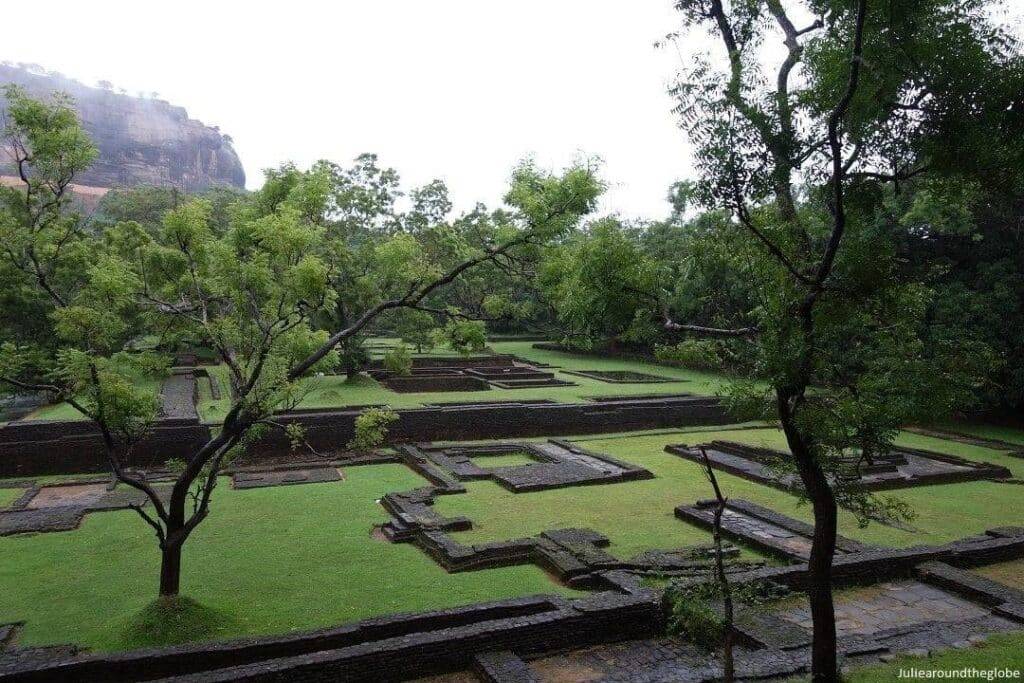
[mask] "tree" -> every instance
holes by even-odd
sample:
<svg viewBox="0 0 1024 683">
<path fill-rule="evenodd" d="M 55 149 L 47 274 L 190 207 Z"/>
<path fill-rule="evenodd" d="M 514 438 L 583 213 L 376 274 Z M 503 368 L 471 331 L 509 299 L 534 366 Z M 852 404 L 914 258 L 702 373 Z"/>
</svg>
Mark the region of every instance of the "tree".
<svg viewBox="0 0 1024 683">
<path fill-rule="evenodd" d="M 660 310 L 657 296 L 661 262 L 646 258 L 637 230 L 628 230 L 615 217 L 597 221 L 565 243 L 548 250 L 538 276 L 539 285 L 546 299 L 550 302 L 563 326 L 567 342 L 587 346 L 610 339 L 635 343 L 651 342 L 663 331 L 655 322 Z"/>
<path fill-rule="evenodd" d="M 970 117 L 964 101 L 981 109 L 998 107 L 956 70 L 1005 69 L 1009 39 L 987 23 L 982 2 L 865 0 L 812 2 L 685 0 L 677 4 L 689 28 L 706 29 L 724 46 L 724 70 L 698 56 L 673 91 L 680 103 L 677 111 L 695 144 L 700 180 L 693 186 L 693 198 L 708 209 L 728 209 L 731 219 L 722 231 L 742 231 L 757 248 L 752 254 L 759 298 L 755 324 L 723 327 L 682 322 L 668 309 L 666 327 L 672 332 L 726 338 L 754 337 L 760 371 L 771 386 L 770 402 L 785 434 L 795 468 L 813 508 L 815 530 L 809 562 L 809 596 L 814 626 L 811 669 L 815 680 L 836 680 L 836 639 L 830 580 L 839 502 L 864 517 L 906 512 L 844 484 L 858 452 L 885 452 L 904 420 L 947 413 L 968 399 L 979 369 L 970 365 L 989 356 L 976 344 L 969 353 L 949 343 L 926 349 L 919 338 L 933 294 L 897 258 L 896 243 L 905 226 L 890 209 L 908 183 L 926 178 L 938 156 L 935 133 Z M 759 47 L 776 34 L 782 37 L 783 51 L 770 77 L 762 72 Z M 769 400 L 749 383 L 736 388 L 735 403 Z M 793 22 L 796 15 L 813 17 L 802 27 Z"/>
<path fill-rule="evenodd" d="M 474 352 L 482 351 L 486 345 L 486 330 L 485 323 L 481 321 L 458 319 L 451 319 L 442 327 L 435 330 L 434 335 L 434 343 L 439 346 L 446 346 L 462 355 L 468 355 Z"/>
<path fill-rule="evenodd" d="M 348 255 L 345 245 L 332 244 L 321 221 L 332 188 L 323 166 L 304 173 L 290 167 L 268 174 L 266 185 L 234 206 L 230 226 L 221 234 L 212 223 L 210 202 L 194 198 L 169 211 L 153 233 L 133 221 L 119 222 L 100 235 L 83 229 L 82 221 L 70 211 L 65 189 L 96 154 L 66 100 L 35 101 L 9 88 L 11 122 L 7 131 L 24 184 L 4 191 L 0 223 L 7 262 L 22 276 L 22 283 L 47 295 L 53 347 L 5 344 L 0 359 L 0 381 L 22 390 L 48 390 L 94 421 L 102 436 L 110 469 L 118 482 L 144 493 L 149 505 L 133 508 L 156 534 L 161 556 L 159 594 L 170 599 L 179 595 L 183 545 L 207 516 L 222 467 L 276 424 L 270 417 L 276 408 L 292 406 L 302 394 L 303 378 L 337 363 L 337 348 L 358 335 L 386 311 L 415 307 L 476 267 L 517 248 L 545 242 L 567 231 L 593 207 L 602 188 L 589 169 L 574 168 L 555 176 L 525 164 L 516 169 L 506 200 L 515 213 L 501 239 L 472 250 L 455 263 L 425 262 L 408 243 L 389 238 L 372 245 L 370 261 L 329 263 L 324 254 Z M 155 414 L 155 398 L 139 390 L 130 377 L 141 361 L 126 352 L 128 340 L 142 332 L 170 326 L 212 348 L 229 372 L 233 400 L 219 429 L 185 461 L 178 464 L 170 489 L 158 488 L 129 467 L 133 448 Z M 361 283 L 363 297 L 342 326 L 321 315 L 349 293 L 351 282 Z M 355 272 L 337 275 L 349 263 Z"/>
<path fill-rule="evenodd" d="M 401 341 L 415 348 L 418 353 L 422 353 L 424 348 L 429 349 L 433 347 L 433 331 L 437 326 L 433 315 L 425 311 L 413 309 L 403 309 L 395 314 L 392 318 L 394 331 L 399 337 Z"/>
</svg>

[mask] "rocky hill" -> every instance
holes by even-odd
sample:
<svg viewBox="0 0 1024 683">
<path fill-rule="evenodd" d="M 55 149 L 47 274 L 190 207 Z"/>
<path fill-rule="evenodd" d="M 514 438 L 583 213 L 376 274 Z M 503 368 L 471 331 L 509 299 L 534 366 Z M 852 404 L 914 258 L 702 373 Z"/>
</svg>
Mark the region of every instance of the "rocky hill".
<svg viewBox="0 0 1024 683">
<path fill-rule="evenodd" d="M 245 173 L 229 137 L 220 133 L 218 129 L 189 118 L 186 110 L 161 100 L 135 97 L 104 89 L 90 87 L 62 76 L 0 64 L 0 84 L 17 83 L 34 96 L 45 96 L 56 91 L 65 92 L 73 98 L 84 127 L 99 150 L 99 156 L 90 169 L 75 179 L 78 184 L 102 188 L 139 185 L 175 186 L 187 192 L 198 191 L 217 184 L 244 187 Z M 9 175 L 13 170 L 0 158 L 0 175 Z M 0 116 L 5 104 L 0 94 Z"/>
</svg>

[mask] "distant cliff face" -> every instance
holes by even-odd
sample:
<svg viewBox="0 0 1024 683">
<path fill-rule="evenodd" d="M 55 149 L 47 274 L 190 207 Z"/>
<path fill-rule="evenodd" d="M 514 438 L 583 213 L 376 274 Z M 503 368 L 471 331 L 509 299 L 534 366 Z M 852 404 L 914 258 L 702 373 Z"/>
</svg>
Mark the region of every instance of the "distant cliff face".
<svg viewBox="0 0 1024 683">
<path fill-rule="evenodd" d="M 195 192 L 217 184 L 244 187 L 245 173 L 229 138 L 217 130 L 189 118 L 185 109 L 160 100 L 138 98 L 88 86 L 59 76 L 44 75 L 0 64 L 0 84 L 17 83 L 33 96 L 46 96 L 55 91 L 65 92 L 72 97 L 84 127 L 99 151 L 98 158 L 88 170 L 75 178 L 77 184 L 106 188 L 140 185 L 175 186 L 187 192 Z M 0 158 L 0 174 L 9 174 L 13 171 Z M 6 106 L 0 94 L 0 114 Z"/>
</svg>

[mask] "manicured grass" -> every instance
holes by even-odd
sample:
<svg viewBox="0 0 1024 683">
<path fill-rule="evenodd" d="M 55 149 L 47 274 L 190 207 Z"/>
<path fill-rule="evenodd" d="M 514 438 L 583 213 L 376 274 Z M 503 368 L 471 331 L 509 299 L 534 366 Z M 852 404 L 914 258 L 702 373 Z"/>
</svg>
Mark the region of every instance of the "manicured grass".
<svg viewBox="0 0 1024 683">
<path fill-rule="evenodd" d="M 342 375 L 308 378 L 304 384 L 305 394 L 298 408 L 318 408 L 363 405 L 386 405 L 396 408 L 420 407 L 427 403 L 449 402 L 511 401 L 546 399 L 566 403 L 577 403 L 590 397 L 614 395 L 643 395 L 669 393 L 690 393 L 708 395 L 718 392 L 728 380 L 722 376 L 655 364 L 533 349 L 532 342 L 499 342 L 490 345 L 495 353 L 516 355 L 527 360 L 560 366 L 551 370 L 558 378 L 574 383 L 570 386 L 505 389 L 493 388 L 481 391 L 400 393 L 392 391 L 367 376 L 361 376 L 351 381 Z M 642 384 L 617 384 L 563 373 L 559 370 L 622 370 L 668 377 L 678 381 Z M 200 381 L 199 411 L 204 420 L 215 421 L 223 419 L 230 404 L 226 368 L 214 365 L 207 370 L 221 378 L 222 398 L 213 402 L 204 384 Z M 449 356 L 455 355 L 452 351 L 441 350 L 423 354 Z M 393 339 L 383 343 L 394 343 Z"/>
<path fill-rule="evenodd" d="M 215 421 L 219 421 L 223 419 L 232 404 L 230 376 L 227 366 L 223 365 L 206 366 L 205 369 L 212 379 L 218 383 L 220 398 L 213 399 L 210 389 L 210 382 L 202 379 L 198 380 L 197 409 L 201 419 Z"/>
<path fill-rule="evenodd" d="M 8 506 L 23 495 L 25 488 L 0 488 L 0 509 L 6 508 Z"/>
<path fill-rule="evenodd" d="M 46 420 L 75 421 L 88 419 L 84 415 L 70 405 L 62 402 L 63 403 L 42 406 L 20 419 L 23 420 Z"/>
<path fill-rule="evenodd" d="M 973 571 L 978 574 L 1019 590 L 1024 590 L 1024 560 L 1014 560 L 976 568 Z"/>
<path fill-rule="evenodd" d="M 21 419 L 25 420 L 78 421 L 88 419 L 70 404 L 63 403 L 42 406 Z M 163 379 L 149 378 L 138 380 L 138 386 L 148 391 L 155 393 L 159 392 Z"/>
<path fill-rule="evenodd" d="M 482 391 L 397 393 L 364 375 L 350 381 L 343 375 L 308 378 L 304 383 L 305 394 L 298 408 L 324 408 L 363 405 L 388 405 L 395 408 L 422 407 L 425 403 L 448 402 L 511 401 L 544 399 L 575 404 L 590 397 L 614 395 L 643 395 L 669 393 L 688 393 L 712 395 L 720 391 L 728 381 L 724 376 L 650 363 L 534 349 L 533 342 L 496 342 L 490 346 L 495 353 L 516 355 L 527 360 L 559 366 L 551 370 L 560 379 L 574 383 L 570 386 L 511 389 L 492 388 Z M 221 398 L 213 400 L 207 381 L 199 380 L 197 402 L 201 418 L 208 421 L 221 421 L 231 405 L 229 376 L 225 365 L 213 365 L 204 367 L 219 383 Z M 564 373 L 560 370 L 610 370 L 635 372 L 671 378 L 678 381 L 660 383 L 618 384 Z M 66 403 L 43 407 L 23 419 L 74 420 L 85 419 Z M 447 349 L 435 349 L 418 355 L 426 357 L 458 355 Z M 372 341 L 389 347 L 397 341 L 393 339 L 381 338 Z M 152 389 L 159 390 L 159 383 L 154 381 Z"/>
<path fill-rule="evenodd" d="M 986 438 L 1000 440 L 1024 446 L 1024 428 L 1001 425 L 983 424 L 960 422 L 956 422 L 941 425 L 942 428 L 961 433 Z"/>
<path fill-rule="evenodd" d="M 421 551 L 411 545 L 382 543 L 370 537 L 371 526 L 390 518 L 376 502 L 385 492 L 423 486 L 425 481 L 400 464 L 348 468 L 343 482 L 234 491 L 225 480 L 215 495 L 211 514 L 189 541 L 184 556 L 183 593 L 216 615 L 214 637 L 279 633 L 343 623 L 375 615 L 431 609 L 537 593 L 569 593 L 536 568 L 524 566 L 449 575 Z M 156 594 L 158 555 L 153 534 L 132 511 L 89 514 L 77 531 L 0 538 L 0 623 L 25 620 L 22 644 L 36 645 L 71 642 L 99 649 L 121 649 L 138 643 L 137 625 Z"/>
<path fill-rule="evenodd" d="M 643 466 L 656 475 L 654 479 L 599 486 L 578 487 L 512 495 L 492 482 L 469 483 L 467 495 L 440 497 L 435 505 L 444 515 L 467 515 L 474 523 L 474 528 L 457 536 L 465 542 L 509 539 L 535 534 L 545 529 L 575 526 L 590 527 L 607 535 L 612 543 L 611 552 L 624 559 L 647 548 L 668 548 L 709 541 L 706 532 L 674 518 L 673 507 L 712 495 L 699 465 L 664 452 L 664 445 L 726 439 L 785 450 L 785 439 L 777 429 L 704 431 L 691 434 L 668 433 L 578 440 L 579 445 Z M 874 523 L 863 529 L 848 511 L 840 514 L 840 533 L 869 543 L 899 547 L 946 542 L 1002 525 L 1022 523 L 1016 486 L 989 482 L 959 484 L 908 489 L 891 493 L 909 503 L 919 516 L 911 523 L 913 530 L 905 530 Z M 807 522 L 812 520 L 811 510 L 793 495 L 722 473 L 717 473 L 726 496 L 751 500 Z M 947 441 L 927 440 L 932 449 L 970 457 L 980 455 L 991 461 L 1013 460 L 996 452 Z M 916 444 L 916 434 L 906 438 Z"/>
<path fill-rule="evenodd" d="M 844 678 L 851 683 L 887 683 L 899 679 L 901 670 L 916 669 L 930 671 L 953 671 L 971 668 L 983 670 L 996 669 L 1009 669 L 1019 672 L 1015 678 L 998 678 L 993 680 L 1020 680 L 1021 676 L 1020 672 L 1024 669 L 1024 633 L 1013 633 L 993 636 L 981 647 L 962 650 L 954 649 L 945 650 L 928 658 L 900 657 L 886 664 L 855 668 Z M 986 680 L 979 677 L 957 678 L 935 675 L 933 680 Z"/>
<path fill-rule="evenodd" d="M 389 518 L 376 502 L 385 492 L 421 487 L 425 481 L 402 465 L 350 467 L 343 482 L 235 491 L 225 482 L 215 495 L 212 513 L 186 547 L 183 593 L 204 608 L 209 628 L 191 636 L 173 628 L 157 638 L 212 637 L 276 633 L 342 623 L 374 615 L 436 608 L 533 593 L 566 592 L 533 566 L 449 574 L 412 545 L 382 543 L 370 537 L 371 526 Z M 679 547 L 709 541 L 708 532 L 675 519 L 674 506 L 708 497 L 711 492 L 699 465 L 663 452 L 666 444 L 726 439 L 784 449 L 784 436 L 777 429 L 704 429 L 683 433 L 669 430 L 578 439 L 580 445 L 648 468 L 655 479 L 513 495 L 489 481 L 469 483 L 467 494 L 438 497 L 436 505 L 441 514 L 469 516 L 475 527 L 456 536 L 466 543 L 529 536 L 549 528 L 588 527 L 604 533 L 612 540 L 611 552 L 625 559 L 646 549 Z M 89 514 L 78 531 L 0 538 L 0 623 L 26 620 L 23 644 L 71 642 L 102 649 L 120 649 L 144 642 L 137 627 L 153 616 L 145 611 L 154 596 L 159 556 L 151 532 L 131 511 Z M 862 530 L 849 512 L 841 514 L 840 533 L 871 543 L 901 547 L 952 540 L 997 526 L 1022 523 L 1018 487 L 989 481 L 901 490 L 893 493 L 916 509 L 915 532 L 874 523 Z M 810 510 L 792 495 L 721 473 L 719 477 L 727 496 L 748 499 L 800 519 L 811 520 Z M 998 451 L 906 433 L 901 443 L 1019 467 L 1018 461 Z M 486 466 L 495 466 L 501 456 L 476 459 Z M 17 497 L 21 489 L 0 489 L 0 496 Z"/>
<path fill-rule="evenodd" d="M 487 455 L 475 456 L 471 458 L 473 463 L 482 468 L 493 468 L 515 466 L 533 464 L 539 461 L 523 452 L 492 455 Z"/>
</svg>

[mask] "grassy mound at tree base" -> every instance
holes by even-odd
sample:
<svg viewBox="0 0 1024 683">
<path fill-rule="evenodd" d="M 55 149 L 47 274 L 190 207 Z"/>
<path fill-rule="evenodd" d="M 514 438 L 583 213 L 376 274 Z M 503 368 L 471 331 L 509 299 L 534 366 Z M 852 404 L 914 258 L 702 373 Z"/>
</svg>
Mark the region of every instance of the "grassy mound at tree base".
<svg viewBox="0 0 1024 683">
<path fill-rule="evenodd" d="M 227 613 L 209 608 L 188 597 L 179 596 L 174 598 L 160 597 L 129 618 L 123 630 L 123 640 L 128 649 L 179 644 L 188 642 L 223 638 L 238 632 L 239 625 L 236 619 Z"/>
</svg>

